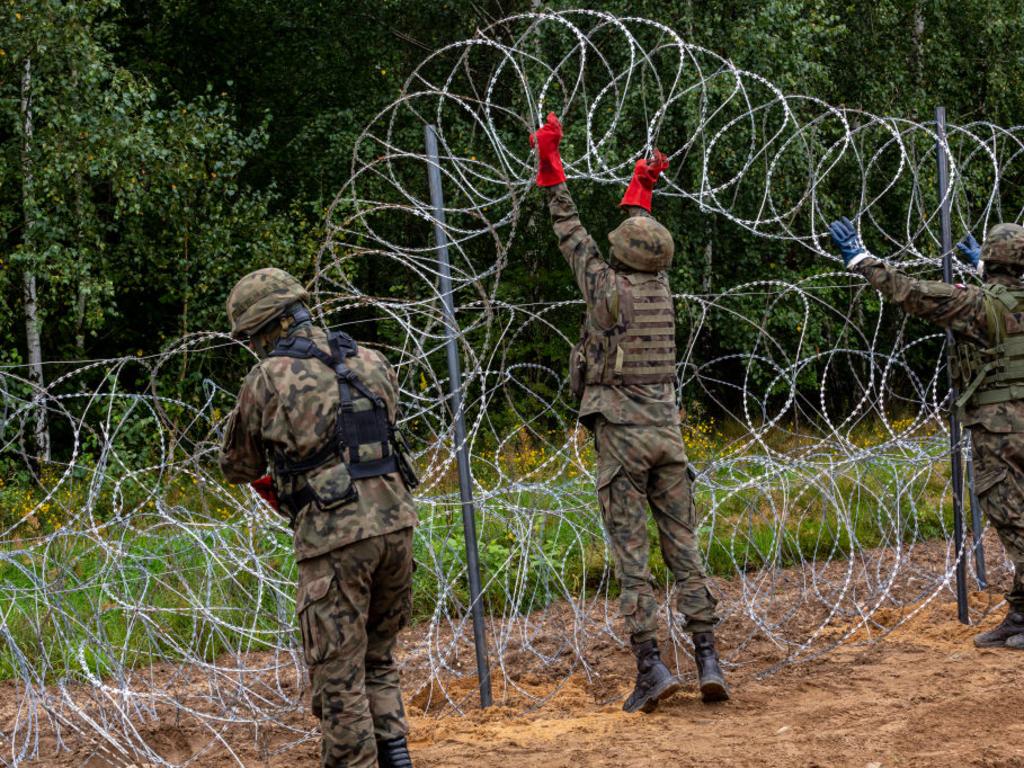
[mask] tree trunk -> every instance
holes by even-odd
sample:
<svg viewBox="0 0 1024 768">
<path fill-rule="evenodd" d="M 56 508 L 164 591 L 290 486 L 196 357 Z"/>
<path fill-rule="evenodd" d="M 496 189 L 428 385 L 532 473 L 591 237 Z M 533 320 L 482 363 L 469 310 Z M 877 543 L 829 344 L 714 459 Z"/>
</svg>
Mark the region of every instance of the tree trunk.
<svg viewBox="0 0 1024 768">
<path fill-rule="evenodd" d="M 76 352 L 80 360 L 86 358 L 85 343 L 85 318 L 87 306 L 87 255 L 85 248 L 86 237 L 83 224 L 85 217 L 82 201 L 84 193 L 84 183 L 81 172 L 75 172 L 75 203 L 77 223 L 77 267 L 76 298 L 74 315 Z"/>
<path fill-rule="evenodd" d="M 925 26 L 923 0 L 917 0 L 914 5 L 913 18 L 912 41 L 913 68 L 915 79 L 915 85 L 919 88 L 923 87 L 924 75 L 923 49 Z"/>
<path fill-rule="evenodd" d="M 79 359 L 86 359 L 85 338 L 85 330 L 84 326 L 86 307 L 86 297 L 85 288 L 82 282 L 85 278 L 81 278 L 77 290 L 77 297 L 75 315 L 75 324 L 76 330 L 75 337 L 76 351 Z"/>
<path fill-rule="evenodd" d="M 189 269 L 189 260 L 190 256 L 189 249 L 189 230 L 187 224 L 183 237 L 183 261 L 184 265 L 183 276 L 183 302 L 181 322 L 181 337 L 183 338 L 188 335 L 189 313 L 189 304 L 191 288 Z M 182 361 L 179 378 L 180 383 L 184 381 L 187 373 L 189 359 L 188 355 L 189 345 L 183 345 L 182 350 Z"/>
<path fill-rule="evenodd" d="M 708 240 L 704 249 L 704 272 L 702 282 L 702 292 L 707 293 L 711 292 L 712 282 L 713 256 L 713 249 L 711 240 Z"/>
<path fill-rule="evenodd" d="M 30 380 L 34 387 L 33 402 L 35 413 L 34 437 L 37 458 L 43 462 L 50 462 L 50 441 L 47 422 L 44 374 L 42 364 L 41 339 L 41 322 L 38 311 L 37 294 L 37 283 L 34 260 L 36 256 L 35 229 L 35 205 L 33 189 L 34 180 L 31 154 L 32 150 L 33 130 L 31 97 L 32 87 L 31 59 L 26 57 L 21 86 L 21 113 L 23 129 L 22 156 L 22 198 L 24 213 L 24 235 L 23 242 L 28 257 L 25 265 L 23 279 L 26 337 Z"/>
</svg>

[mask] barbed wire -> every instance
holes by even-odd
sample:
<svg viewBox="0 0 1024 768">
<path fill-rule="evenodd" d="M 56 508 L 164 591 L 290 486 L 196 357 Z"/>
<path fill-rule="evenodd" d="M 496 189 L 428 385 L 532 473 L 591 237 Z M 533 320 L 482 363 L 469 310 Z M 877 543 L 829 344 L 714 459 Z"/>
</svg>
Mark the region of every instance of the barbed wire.
<svg viewBox="0 0 1024 768">
<path fill-rule="evenodd" d="M 425 181 L 424 124 L 437 126 L 476 500 L 489 640 L 500 700 L 538 707 L 574 673 L 588 677 L 598 643 L 622 642 L 609 557 L 595 502 L 592 448 L 575 420 L 564 369 L 522 359 L 522 341 L 545 337 L 570 348 L 564 329 L 583 312 L 581 301 L 510 301 L 505 273 L 522 240 L 536 165 L 524 138 L 549 108 L 567 125 L 563 153 L 570 186 L 626 184 L 636 160 L 658 144 L 672 165 L 656 192 L 656 206 L 693 205 L 758 237 L 789 243 L 821 264 L 821 272 L 794 282 L 774 278 L 674 297 L 687 337 L 678 365 L 680 396 L 723 415 L 713 427 L 696 417 L 687 428 L 696 464 L 701 547 L 719 593 L 728 664 L 770 672 L 877 630 L 879 608 L 904 607 L 908 617 L 948 591 L 955 565 L 949 524 L 939 501 L 948 495 L 948 437 L 942 413 L 948 395 L 938 332 L 919 335 L 901 314 L 873 301 L 862 280 L 843 271 L 827 244 L 825 222 L 850 213 L 870 245 L 908 270 L 934 274 L 939 254 L 935 124 L 876 115 L 790 94 L 652 20 L 580 10 L 515 15 L 428 56 L 355 143 L 350 179 L 330 207 L 313 285 L 317 315 L 327 324 L 344 324 L 354 309 L 369 309 L 397 342 L 383 349 L 401 375 L 403 422 L 416 437 L 418 466 L 417 603 L 425 617 L 403 650 L 406 691 L 425 711 L 460 711 L 473 704 L 472 651 L 448 383 L 436 364 L 446 331 Z M 22 458 L 38 489 L 2 518 L 0 664 L 14 691 L 0 712 L 0 764 L 17 767 L 42 753 L 85 744 L 116 762 L 195 765 L 216 749 L 244 765 L 243 749 L 280 753 L 316 737 L 301 705 L 306 685 L 294 613 L 295 570 L 287 525 L 247 489 L 226 486 L 216 467 L 216 451 L 235 385 L 206 378 L 186 395 L 164 393 L 165 373 L 186 356 L 193 369 L 238 353 L 226 334 L 200 332 L 155 355 L 52 364 L 57 375 L 39 390 L 23 365 L 0 366 L 0 454 Z M 953 217 L 964 233 L 1021 216 L 1003 196 L 1003 180 L 1017 178 L 1024 130 L 978 122 L 947 127 Z M 70 454 L 39 469 L 32 459 L 32 436 L 39 404 Z M 687 639 L 665 586 L 660 594 L 678 665 L 686 671 Z M 727 323 L 741 346 L 707 358 L 702 340 Z M 155 732 L 172 719 L 190 737 L 187 751 L 169 751 Z M 398 277 L 382 296 L 372 275 Z M 547 685 L 526 684 L 523 674 L 540 670 Z"/>
</svg>

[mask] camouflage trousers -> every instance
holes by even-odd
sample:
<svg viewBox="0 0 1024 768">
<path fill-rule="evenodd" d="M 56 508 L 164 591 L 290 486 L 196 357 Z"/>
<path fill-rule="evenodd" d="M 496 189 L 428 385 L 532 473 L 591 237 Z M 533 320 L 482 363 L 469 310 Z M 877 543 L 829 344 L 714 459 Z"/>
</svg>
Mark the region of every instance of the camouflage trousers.
<svg viewBox="0 0 1024 768">
<path fill-rule="evenodd" d="M 345 545 L 319 557 L 300 561 L 297 605 L 305 658 L 311 679 L 313 713 L 320 719 L 322 732 L 321 751 L 323 768 L 370 768 L 377 765 L 376 741 L 398 738 L 408 732 L 401 696 L 399 675 L 393 656 L 397 634 L 408 622 L 411 607 L 412 547 L 412 527 Z"/>
<path fill-rule="evenodd" d="M 597 488 L 604 526 L 610 543 L 621 590 L 620 611 L 632 641 L 643 642 L 656 636 L 658 601 L 656 597 L 649 567 L 648 503 L 658 528 L 660 548 L 666 565 L 672 574 L 674 609 L 686 619 L 686 630 L 693 632 L 710 631 L 717 622 L 715 611 L 716 601 L 709 590 L 700 559 L 695 532 L 697 520 L 690 486 L 685 449 L 678 426 L 638 426 L 614 424 L 600 417 L 595 426 L 595 444 L 598 456 Z"/>
<path fill-rule="evenodd" d="M 975 489 L 982 509 L 1001 540 L 1008 556 L 1015 566 L 1015 576 L 1012 589 L 1005 597 L 1014 610 L 1024 612 L 1024 433 L 995 433 L 976 426 L 971 429 L 975 474 Z"/>
</svg>

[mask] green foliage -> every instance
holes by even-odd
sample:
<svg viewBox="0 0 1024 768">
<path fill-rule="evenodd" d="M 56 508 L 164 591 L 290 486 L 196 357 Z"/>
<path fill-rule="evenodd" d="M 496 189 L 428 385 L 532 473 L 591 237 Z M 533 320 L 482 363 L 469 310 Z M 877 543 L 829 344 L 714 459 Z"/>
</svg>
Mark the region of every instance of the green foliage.
<svg viewBox="0 0 1024 768">
<path fill-rule="evenodd" d="M 224 328 L 223 300 L 234 281 L 248 270 L 273 263 L 308 277 L 325 207 L 350 175 L 354 144 L 362 128 L 397 96 L 407 75 L 430 52 L 508 14 L 539 9 L 534 2 L 374 0 L 331 3 L 171 0 L 11 0 L 0 9 L 0 341 L 0 348 L 24 355 L 22 273 L 38 274 L 45 360 L 152 353 L 189 332 Z M 660 20 L 693 42 L 724 55 L 788 91 L 878 113 L 925 119 L 942 102 L 955 122 L 982 118 L 1006 125 L 1024 124 L 1024 108 L 1017 94 L 1023 76 L 1024 0 L 849 0 L 717 0 L 609 0 L 601 9 Z M 678 292 L 715 293 L 761 278 L 796 281 L 823 270 L 800 247 L 759 238 L 688 205 L 670 205 L 656 212 L 678 239 L 673 285 Z M 497 299 L 515 303 L 573 300 L 577 290 L 555 247 L 539 195 L 529 196 Z M 824 318 L 800 328 L 800 307 L 751 296 L 735 300 L 734 312 L 767 318 L 782 360 L 802 337 L 804 349 L 827 349 L 841 339 L 842 323 Z M 232 357 L 182 355 L 178 366 L 161 371 L 161 392 L 192 398 L 204 376 L 232 381 L 238 367 Z M 706 319 L 694 357 L 704 360 L 749 347 L 749 328 L 717 311 Z M 565 341 L 539 327 L 520 333 L 505 365 L 528 362 L 564 371 Z M 618 189 L 596 184 L 573 189 L 587 225 L 599 240 L 618 222 Z M 370 294 L 401 296 L 413 290 L 410 276 L 361 260 L 353 279 Z M 818 196 L 821 207 L 838 215 L 855 204 L 860 171 L 850 167 Z M 401 332 L 364 308 L 352 312 L 355 334 L 370 342 L 399 342 Z M 800 193 L 801 157 L 792 156 L 781 165 L 780 198 Z M 694 117 L 683 103 L 662 130 L 667 144 L 686 136 Z M 755 168 L 737 192 L 738 209 L 757 207 L 761 172 Z M 741 366 L 716 374 L 768 387 L 775 373 Z M 715 174 L 723 174 L 744 152 L 731 138 L 718 147 Z M 608 151 L 630 153 L 629 128 L 639 131 L 647 116 L 639 110 L 623 116 L 622 143 Z M 871 297 L 834 290 L 827 301 L 872 313 Z M 580 312 L 569 305 L 550 317 L 568 338 L 575 336 Z M 526 401 L 493 418 L 499 430 L 535 415 Z M 671 170 L 693 188 L 700 170 L 691 158 Z M 833 139 L 825 125 L 806 137 L 811 151 L 822 151 Z M 469 150 L 478 137 L 455 126 L 446 139 Z M 408 221 L 381 222 L 382 234 L 408 238 Z M 538 392 L 555 394 L 538 367 L 528 369 Z M 817 374 L 805 367 L 798 384 L 813 398 Z M 991 178 L 966 179 L 968 197 L 990 188 Z M 581 142 L 580 126 L 569 123 L 565 140 L 568 153 Z M 679 307 L 682 335 L 697 312 L 685 303 Z M 33 133 L 26 136 L 23 91 L 31 98 Z M 396 129 L 416 145 L 421 127 L 411 122 Z M 1002 194 L 1015 195 L 1019 180 L 1002 179 Z M 575 8 L 573 0 L 556 0 L 539 8 Z M 364 193 L 384 191 L 368 178 Z M 728 402 L 734 390 L 711 393 Z M 430 237 L 426 224 L 411 236 Z M 510 142 L 521 126 L 508 125 Z"/>
<path fill-rule="evenodd" d="M 185 101 L 172 92 L 161 93 L 142 75 L 119 65 L 114 58 L 121 16 L 116 2 L 97 0 L 69 4 L 49 0 L 9 4 L 0 73 L 0 118 L 8 129 L 0 134 L 3 182 L 0 186 L 0 243 L 6 268 L 1 284 L 9 309 L 0 321 L 6 347 L 16 344 L 20 281 L 11 278 L 28 269 L 39 275 L 44 358 L 118 355 L 134 349 L 154 351 L 164 339 L 219 325 L 227 288 L 246 268 L 272 260 L 303 272 L 299 254 L 307 260 L 315 239 L 305 218 L 297 223 L 271 208 L 275 200 L 273 184 L 256 191 L 240 179 L 250 158 L 267 146 L 266 123 L 240 129 L 226 94 L 202 93 Z"/>
<path fill-rule="evenodd" d="M 12 527 L 16 540 L 57 533 L 46 548 L 27 548 L 0 561 L 0 578 L 19 591 L 4 620 L 13 642 L 0 647 L 0 680 L 16 676 L 19 664 L 39 665 L 44 652 L 56 673 L 82 674 L 78 653 L 82 647 L 118 647 L 122 654 L 116 662 L 94 653 L 85 656 L 89 668 L 97 673 L 179 656 L 181 647 L 202 647 L 209 660 L 229 649 L 270 647 L 281 634 L 294 632 L 293 594 L 270 589 L 248 569 L 235 569 L 210 553 L 248 553 L 288 584 L 295 580 L 295 567 L 288 530 L 264 528 L 254 538 L 251 520 L 212 489 L 185 474 L 163 480 L 163 512 L 189 516 L 190 527 L 169 526 L 163 516 L 149 514 L 152 477 L 125 481 L 106 476 L 92 515 L 106 524 L 84 536 L 79 515 L 91 490 L 87 467 L 54 493 L 56 477 L 45 474 L 34 488 L 23 477 L 7 483 L 0 473 L 0 527 Z M 910 484 L 898 476 L 908 469 L 895 455 L 880 454 L 860 464 L 860 477 L 844 476 L 835 488 L 808 483 L 796 474 L 727 490 L 736 467 L 723 468 L 714 482 L 696 485 L 696 507 L 713 511 L 698 532 L 699 544 L 710 574 L 726 578 L 773 563 L 783 566 L 839 559 L 899 540 L 907 544 L 948 537 L 952 525 L 944 435 L 923 429 L 914 436 L 928 440 L 935 467 L 921 467 Z M 538 486 L 549 484 L 558 491 L 508 491 L 478 508 L 477 527 L 487 612 L 496 616 L 530 613 L 566 595 L 615 595 L 593 484 L 587 476 L 543 468 L 549 456 L 532 446 L 506 458 L 524 474 L 539 470 Z M 413 610 L 415 621 L 429 620 L 434 614 L 462 614 L 469 604 L 462 525 L 453 478 L 446 506 L 422 505 L 414 548 L 419 567 L 413 576 Z M 64 615 L 78 618 L 57 626 L 45 647 L 37 643 L 37 589 L 53 589 L 64 603 Z M 711 423 L 696 423 L 686 436 L 699 465 L 731 449 Z M 650 562 L 655 583 L 663 588 L 672 582 L 659 551 L 652 519 Z M 862 448 L 891 437 L 882 424 L 864 425 L 850 437 Z M 108 581 L 111 549 L 96 545 L 95 535 L 124 548 L 115 585 Z M 530 531 L 501 517 L 509 509 L 532 509 Z M 135 626 L 140 614 L 126 606 L 146 603 L 155 632 Z M 780 451 L 794 435 L 774 433 L 766 438 Z M 214 613 L 194 610 L 199 592 Z M 28 657 L 14 657 L 10 648 L 28 649 Z M 788 497 L 789 515 L 775 514 Z M 848 501 L 839 515 L 834 499 Z M 906 430 L 909 421 L 892 424 L 897 431 Z M 577 500 L 569 510 L 562 505 L 566 497 Z M 476 478 L 486 477 L 486 467 L 477 467 Z M 878 499 L 895 499 L 896 509 Z"/>
</svg>

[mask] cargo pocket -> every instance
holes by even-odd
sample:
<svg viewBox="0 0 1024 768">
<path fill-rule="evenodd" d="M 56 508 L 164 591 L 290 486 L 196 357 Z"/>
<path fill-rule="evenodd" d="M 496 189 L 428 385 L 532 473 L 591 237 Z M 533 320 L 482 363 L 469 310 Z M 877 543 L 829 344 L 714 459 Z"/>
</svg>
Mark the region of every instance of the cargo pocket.
<svg viewBox="0 0 1024 768">
<path fill-rule="evenodd" d="M 1007 469 L 1004 465 L 995 469 L 977 473 L 975 480 L 975 493 L 979 497 L 984 495 L 996 485 L 1004 479 L 1007 473 Z"/>
<path fill-rule="evenodd" d="M 583 335 L 580 341 L 573 346 L 570 353 L 569 374 L 569 384 L 570 392 L 577 403 L 581 403 L 586 386 L 587 368 L 586 345 L 589 338 Z"/>
<path fill-rule="evenodd" d="M 351 502 L 357 498 L 357 492 L 349 473 L 347 466 L 343 462 L 321 470 L 307 477 L 308 486 L 318 507 L 323 510 L 332 510 Z"/>
<path fill-rule="evenodd" d="M 609 463 L 599 465 L 596 480 L 596 485 L 599 492 L 609 486 L 614 479 L 623 470 L 620 464 Z"/>
<path fill-rule="evenodd" d="M 419 567 L 417 562 L 413 558 L 409 579 L 409 584 L 405 596 L 404 607 L 405 611 L 401 625 L 402 630 L 411 625 L 413 616 L 414 604 L 414 596 L 413 579 Z"/>
<path fill-rule="evenodd" d="M 610 464 L 599 464 L 596 480 L 596 486 L 599 505 L 603 516 L 607 520 L 610 508 L 611 498 L 611 485 L 617 476 L 623 471 L 621 465 L 609 463 Z"/>
<path fill-rule="evenodd" d="M 329 596 L 334 574 L 327 574 L 301 585 L 297 596 L 296 605 L 303 642 L 304 656 L 307 666 L 312 667 L 322 662 L 327 656 L 331 638 L 331 603 Z"/>
<path fill-rule="evenodd" d="M 712 611 L 716 608 L 718 604 L 718 600 L 715 594 L 707 583 L 705 583 L 704 590 L 705 595 L 708 605 L 711 607 Z"/>
<path fill-rule="evenodd" d="M 634 590 L 628 590 L 621 593 L 619 601 L 620 615 L 628 622 L 634 620 L 637 612 L 639 600 L 639 593 Z"/>
<path fill-rule="evenodd" d="M 405 589 L 400 601 L 399 610 L 400 611 L 397 623 L 397 631 L 401 631 L 410 625 L 413 611 L 413 589 L 411 584 Z"/>
</svg>

